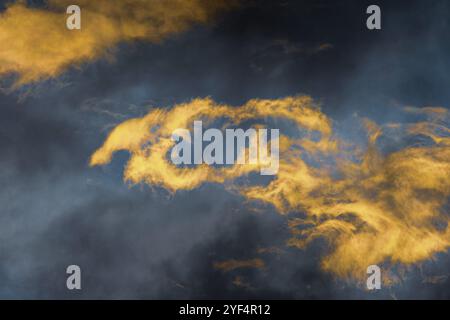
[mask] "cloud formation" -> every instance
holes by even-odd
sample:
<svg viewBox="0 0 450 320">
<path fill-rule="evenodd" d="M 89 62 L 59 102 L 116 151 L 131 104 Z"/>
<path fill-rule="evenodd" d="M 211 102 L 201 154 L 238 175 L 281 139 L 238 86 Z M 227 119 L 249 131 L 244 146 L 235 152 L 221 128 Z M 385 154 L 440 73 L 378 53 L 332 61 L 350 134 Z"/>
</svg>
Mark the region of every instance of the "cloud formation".
<svg viewBox="0 0 450 320">
<path fill-rule="evenodd" d="M 224 183 L 246 174 L 258 171 L 267 166 L 267 159 L 258 159 L 256 164 L 249 163 L 244 165 L 223 166 L 219 168 L 204 165 L 189 169 L 174 166 L 167 157 L 173 146 L 172 134 L 178 129 L 191 127 L 194 120 L 204 119 L 206 123 L 216 120 L 226 120 L 226 125 L 235 125 L 251 120 L 265 118 L 283 118 L 294 122 L 297 126 L 322 133 L 323 137 L 318 143 L 310 139 L 301 139 L 306 147 L 312 149 L 335 148 L 335 143 L 330 140 L 331 127 L 329 121 L 318 110 L 313 108 L 311 98 L 305 97 L 290 97 L 278 100 L 263 100 L 255 99 L 242 106 L 237 108 L 227 105 L 220 105 L 209 99 L 196 99 L 188 103 L 178 105 L 168 111 L 163 109 L 155 109 L 142 118 L 128 120 L 115 128 L 111 133 L 103 146 L 92 155 L 90 162 L 91 166 L 107 164 L 115 152 L 122 150 L 127 150 L 131 152 L 132 156 L 125 171 L 125 180 L 135 183 L 145 182 L 152 185 L 159 185 L 173 192 L 182 189 L 189 190 L 197 187 L 205 182 Z M 285 136 L 281 138 L 280 152 L 285 151 L 292 142 Z"/>
<path fill-rule="evenodd" d="M 125 168 L 124 179 L 132 184 L 143 183 L 153 186 L 159 186 L 171 191 L 194 189 L 207 182 L 224 183 L 228 189 L 248 199 L 270 204 L 281 214 L 285 215 L 292 235 L 287 245 L 303 249 L 316 239 L 326 239 L 331 249 L 321 260 L 322 269 L 343 278 L 361 280 L 365 278 L 367 266 L 372 264 L 409 265 L 430 259 L 437 253 L 446 251 L 450 245 L 449 216 L 444 212 L 450 193 L 450 136 L 448 110 L 441 108 L 405 108 L 406 112 L 420 115 L 425 119 L 410 124 L 394 123 L 381 126 L 365 118 L 362 122 L 367 133 L 367 144 L 362 146 L 344 141 L 333 133 L 332 121 L 318 109 L 311 97 L 300 96 L 269 100 L 252 100 L 240 107 L 217 104 L 209 99 L 196 99 L 188 103 L 177 105 L 170 109 L 154 109 L 144 117 L 129 120 L 117 126 L 91 158 L 91 166 L 104 165 L 110 162 L 114 153 L 121 150 L 130 151 L 131 157 Z M 254 184 L 251 179 L 243 184 L 233 182 L 257 170 L 258 166 L 247 164 L 221 168 L 203 165 L 192 168 L 184 168 L 173 165 L 167 155 L 174 143 L 169 137 L 176 128 L 189 128 L 194 120 L 201 119 L 215 120 L 227 118 L 229 126 L 251 120 L 265 122 L 269 119 L 291 121 L 298 133 L 280 132 L 280 171 L 268 185 Z M 376 142 L 383 137 L 405 140 L 418 136 L 428 142 L 414 145 L 403 145 L 399 142 L 396 151 L 383 153 Z M 383 277 L 386 284 L 399 280 L 391 275 Z M 305 217 L 292 217 L 291 212 L 305 213 Z"/>
<path fill-rule="evenodd" d="M 58 76 L 62 72 L 71 66 L 78 67 L 83 63 L 92 61 L 99 58 L 111 58 L 115 46 L 121 42 L 141 40 L 156 43 L 169 36 L 185 31 L 194 24 L 208 22 L 215 13 L 230 6 L 234 2 L 224 1 L 186 0 L 170 0 L 166 1 L 152 0 L 126 0 L 114 2 L 106 0 L 81 0 L 76 3 L 81 7 L 82 26 L 81 30 L 67 30 L 66 25 L 66 8 L 73 3 L 67 0 L 48 0 L 48 8 L 30 8 L 22 0 L 9 5 L 0 15 L 0 76 L 12 74 L 18 76 L 15 86 Z"/>
</svg>

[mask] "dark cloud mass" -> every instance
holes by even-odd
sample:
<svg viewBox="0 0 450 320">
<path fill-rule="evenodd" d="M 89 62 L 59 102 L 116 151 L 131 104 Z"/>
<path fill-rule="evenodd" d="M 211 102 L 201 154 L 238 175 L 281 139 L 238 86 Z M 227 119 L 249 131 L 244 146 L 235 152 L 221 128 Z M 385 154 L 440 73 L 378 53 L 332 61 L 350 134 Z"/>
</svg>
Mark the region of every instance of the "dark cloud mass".
<svg viewBox="0 0 450 320">
<path fill-rule="evenodd" d="M 61 298 L 65 299 L 88 298 L 309 298 L 313 299 L 360 298 L 450 298 L 449 256 L 443 253 L 426 262 L 396 270 L 402 277 L 401 283 L 375 292 L 366 291 L 360 284 L 337 278 L 320 269 L 321 255 L 329 249 L 320 238 L 302 251 L 285 245 L 290 237 L 285 218 L 269 206 L 253 205 L 219 185 L 207 183 L 194 190 L 171 194 L 161 188 L 142 185 L 130 186 L 122 182 L 122 170 L 130 155 L 121 151 L 108 166 L 89 168 L 90 155 L 101 145 L 112 128 L 126 119 L 144 115 L 154 106 L 170 106 L 198 97 L 210 97 L 218 102 L 240 105 L 253 98 L 272 99 L 306 93 L 321 103 L 322 110 L 340 126 L 343 135 L 358 140 L 356 129 L 348 125 L 354 116 L 367 117 L 379 123 L 398 122 L 415 116 L 399 112 L 404 107 L 450 107 L 450 4 L 447 0 L 377 1 L 382 10 L 382 31 L 367 31 L 365 10 L 371 2 L 358 0 L 242 1 L 239 6 L 220 14 L 207 24 L 199 24 L 156 43 L 144 41 L 118 43 L 112 60 L 100 59 L 67 70 L 56 77 L 24 85 L 11 91 L 12 75 L 0 78 L 0 298 Z M 82 291 L 67 291 L 65 268 L 75 263 L 82 268 Z M 222 261 L 251 261 L 260 258 L 264 265 L 223 270 L 213 266 Z M 42 7 L 42 1 L 31 1 L 30 5 Z M 0 1 L 0 10 L 6 10 L 6 1 Z M 0 52 L 8 45 L 1 43 Z"/>
</svg>

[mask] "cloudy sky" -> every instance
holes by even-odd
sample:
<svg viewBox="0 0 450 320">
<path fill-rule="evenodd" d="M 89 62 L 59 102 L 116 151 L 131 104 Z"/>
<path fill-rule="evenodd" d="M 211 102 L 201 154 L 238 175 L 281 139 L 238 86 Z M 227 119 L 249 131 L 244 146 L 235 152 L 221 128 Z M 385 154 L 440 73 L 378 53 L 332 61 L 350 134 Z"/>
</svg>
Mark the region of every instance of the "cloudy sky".
<svg viewBox="0 0 450 320">
<path fill-rule="evenodd" d="M 371 31 L 366 28 L 366 9 L 372 0 L 316 0 L 166 1 L 78 1 L 82 11 L 82 30 L 68 31 L 65 25 L 65 8 L 74 1 L 57 0 L 39 1 L 0 1 L 0 297 L 9 299 L 84 298 L 234 298 L 355 299 L 450 298 L 449 260 L 450 130 L 450 83 L 450 4 L 447 0 L 413 1 L 375 1 L 382 9 L 382 30 Z M 93 165 L 92 156 L 103 146 L 114 128 L 132 118 L 141 119 L 155 110 L 171 115 L 185 102 L 191 111 L 210 100 L 212 113 L 224 104 L 235 111 L 252 99 L 272 102 L 275 112 L 285 103 L 300 104 L 300 109 L 310 111 L 330 127 L 304 129 L 321 133 L 326 142 L 339 142 L 338 147 L 322 147 L 320 156 L 308 155 L 306 143 L 301 145 L 308 160 L 296 162 L 297 153 L 286 152 L 289 171 L 303 173 L 304 164 L 316 185 L 306 190 L 303 175 L 291 182 L 284 180 L 283 173 L 258 189 L 252 175 L 216 182 L 214 172 L 193 186 L 170 187 L 170 182 L 150 169 L 143 178 L 127 179 L 126 169 L 137 151 L 123 146 L 106 161 Z M 374 263 L 383 268 L 383 290 L 365 290 L 365 266 Z M 67 265 L 80 265 L 82 272 L 82 291 L 70 291 L 66 289 Z M 328 162 L 336 164 L 340 158 L 356 163 L 354 167 L 339 168 L 328 176 Z M 292 136 L 298 127 L 287 119 L 276 123 L 282 133 Z M 243 178 L 251 189 L 240 187 Z"/>
</svg>

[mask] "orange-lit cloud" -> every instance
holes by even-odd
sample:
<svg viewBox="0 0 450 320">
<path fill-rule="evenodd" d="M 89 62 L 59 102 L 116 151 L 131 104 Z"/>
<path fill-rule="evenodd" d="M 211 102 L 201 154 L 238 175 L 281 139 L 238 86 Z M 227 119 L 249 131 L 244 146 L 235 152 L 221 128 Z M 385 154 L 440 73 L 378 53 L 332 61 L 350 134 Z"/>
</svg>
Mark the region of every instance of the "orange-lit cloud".
<svg viewBox="0 0 450 320">
<path fill-rule="evenodd" d="M 244 260 L 235 260 L 233 259 L 214 263 L 214 268 L 227 272 L 237 269 L 248 268 L 255 268 L 260 269 L 265 267 L 265 266 L 264 262 L 260 259 L 258 258 L 254 258 L 256 259 Z"/>
<path fill-rule="evenodd" d="M 330 139 L 331 123 L 319 110 L 311 107 L 312 103 L 311 99 L 307 97 L 284 98 L 277 100 L 252 100 L 240 107 L 217 104 L 209 99 L 196 99 L 188 103 L 178 105 L 169 110 L 161 109 L 155 109 L 142 118 L 128 120 L 116 127 L 111 133 L 101 148 L 92 155 L 90 163 L 92 166 L 105 164 L 109 162 L 113 154 L 118 151 L 125 150 L 132 152 L 124 174 L 125 180 L 134 184 L 142 182 L 163 187 L 173 192 L 181 189 L 188 190 L 195 188 L 206 182 L 223 183 L 252 172 L 258 172 L 265 161 L 260 161 L 256 164 L 237 165 L 229 167 L 215 168 L 204 164 L 194 168 L 181 168 L 174 166 L 167 156 L 174 144 L 171 138 L 173 132 L 180 128 L 191 128 L 195 120 L 205 119 L 205 123 L 218 119 L 226 118 L 229 124 L 236 124 L 253 119 L 263 119 L 268 117 L 283 118 L 291 121 L 310 132 L 301 140 L 312 152 L 336 149 L 336 142 Z M 290 147 L 293 142 L 287 136 L 282 136 L 280 143 L 280 152 Z M 322 133 L 322 137 L 317 143 L 311 139 L 313 131 Z"/>
<path fill-rule="evenodd" d="M 380 126 L 366 118 L 362 122 L 367 133 L 367 146 L 360 146 L 344 141 L 334 135 L 332 121 L 318 109 L 311 97 L 302 96 L 271 100 L 252 100 L 240 107 L 217 104 L 209 99 L 198 99 L 166 109 L 154 109 L 144 117 L 126 121 L 115 128 L 100 148 L 91 157 L 91 166 L 107 165 L 116 151 L 124 150 L 130 152 L 131 156 L 125 168 L 124 179 L 132 184 L 145 183 L 162 187 L 173 192 L 195 188 L 206 182 L 225 183 L 226 188 L 243 196 L 248 200 L 270 204 L 285 217 L 292 236 L 287 245 L 302 249 L 316 239 L 326 239 L 330 248 L 320 264 L 324 270 L 346 279 L 364 279 L 368 265 L 374 264 L 409 265 L 433 258 L 436 253 L 447 252 L 450 245 L 450 234 L 448 208 L 450 192 L 450 139 L 448 110 L 441 108 L 406 109 L 424 117 L 423 121 L 410 124 L 397 123 Z M 278 174 L 267 185 L 233 184 L 236 179 L 259 169 L 257 165 L 236 165 L 229 167 L 211 167 L 206 165 L 184 168 L 174 166 L 167 155 L 174 143 L 169 137 L 176 128 L 191 128 L 194 120 L 214 121 L 223 118 L 231 125 L 238 125 L 244 121 L 253 120 L 264 124 L 268 120 L 289 122 L 290 134 L 280 131 L 280 166 Z M 428 143 L 406 146 L 386 154 L 380 152 L 377 141 L 382 137 L 407 137 L 412 135 L 427 138 Z M 292 212 L 304 212 L 305 218 L 293 217 Z M 391 277 L 383 277 L 386 284 L 396 280 Z"/>
<path fill-rule="evenodd" d="M 48 8 L 28 8 L 23 0 L 9 5 L 0 15 L 0 76 L 14 74 L 18 76 L 16 87 L 23 84 L 57 76 L 69 67 L 78 67 L 83 63 L 104 57 L 111 58 L 114 47 L 120 42 L 139 40 L 158 42 L 169 36 L 186 30 L 194 24 L 208 22 L 216 12 L 229 6 L 234 1 L 182 0 L 123 0 L 119 1 L 101 0 L 80 0 L 75 3 L 81 7 L 81 30 L 67 30 L 66 25 L 66 8 L 74 2 L 67 0 L 48 0 Z"/>
</svg>

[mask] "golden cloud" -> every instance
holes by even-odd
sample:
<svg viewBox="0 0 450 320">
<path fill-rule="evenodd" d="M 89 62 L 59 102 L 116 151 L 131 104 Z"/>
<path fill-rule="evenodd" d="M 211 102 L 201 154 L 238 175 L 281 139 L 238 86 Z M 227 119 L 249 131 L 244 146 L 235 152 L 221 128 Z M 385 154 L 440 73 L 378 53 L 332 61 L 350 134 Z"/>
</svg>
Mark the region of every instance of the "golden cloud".
<svg viewBox="0 0 450 320">
<path fill-rule="evenodd" d="M 161 186 L 173 192 L 181 189 L 188 190 L 195 188 L 206 182 L 223 183 L 249 173 L 259 171 L 264 162 L 260 161 L 256 164 L 249 164 L 218 168 L 204 165 L 188 169 L 174 166 L 167 155 L 173 146 L 172 133 L 177 129 L 191 127 L 194 120 L 203 119 L 210 121 L 216 119 L 227 118 L 229 123 L 236 124 L 256 118 L 279 117 L 293 121 L 298 126 L 322 133 L 323 137 L 318 143 L 308 139 L 303 139 L 304 145 L 312 151 L 326 149 L 333 150 L 336 146 L 336 142 L 330 140 L 331 124 L 318 110 L 308 107 L 313 103 L 309 97 L 289 97 L 281 100 L 252 100 L 240 107 L 217 104 L 210 99 L 196 99 L 188 103 L 178 105 L 169 110 L 161 109 L 155 109 L 142 118 L 128 120 L 116 127 L 111 133 L 101 148 L 92 155 L 90 162 L 91 166 L 107 164 L 115 152 L 123 150 L 130 151 L 132 155 L 125 170 L 125 180 L 134 183 L 146 182 L 147 184 Z M 281 137 L 280 153 L 292 144 L 287 137 Z"/>
<path fill-rule="evenodd" d="M 81 30 L 67 30 L 66 25 L 66 8 L 74 2 L 67 0 L 49 0 L 47 9 L 27 7 L 23 0 L 9 5 L 0 15 L 0 75 L 15 74 L 19 76 L 15 87 L 28 83 L 57 76 L 71 66 L 79 66 L 83 63 L 104 57 L 112 57 L 112 50 L 119 43 L 125 41 L 143 40 L 156 43 L 169 36 L 185 31 L 195 23 L 207 23 L 217 11 L 228 7 L 235 1 L 181 0 L 123 0 L 119 1 L 101 0 L 80 0 L 75 3 L 81 7 L 82 25 Z"/>
<path fill-rule="evenodd" d="M 258 258 L 254 258 L 256 259 L 244 260 L 237 260 L 233 259 L 220 262 L 215 262 L 214 264 L 214 268 L 227 272 L 237 269 L 248 268 L 253 268 L 260 269 L 265 267 L 265 266 L 264 262 L 260 259 Z"/>
<path fill-rule="evenodd" d="M 330 248 L 320 263 L 323 269 L 342 278 L 363 280 L 366 276 L 366 268 L 371 264 L 410 265 L 433 258 L 436 253 L 447 252 L 450 245 L 450 234 L 448 208 L 450 192 L 450 150 L 449 111 L 443 108 L 408 109 L 425 117 L 425 121 L 409 124 L 398 123 L 381 126 L 367 119 L 362 122 L 367 133 L 367 144 L 362 146 L 339 139 L 333 131 L 332 121 L 306 95 L 272 100 L 252 100 L 239 107 L 218 104 L 210 99 L 198 99 L 166 109 L 153 109 L 145 117 L 128 120 L 114 128 L 104 143 L 91 157 L 91 166 L 104 165 L 110 162 L 114 153 L 121 150 L 129 151 L 131 156 L 125 168 L 124 179 L 132 184 L 143 183 L 164 188 L 172 192 L 193 189 L 207 182 L 225 183 L 226 188 L 250 200 L 270 204 L 286 218 L 292 237 L 288 242 L 289 246 L 303 248 L 316 239 L 326 239 Z M 167 155 L 174 143 L 170 137 L 175 128 L 190 128 L 194 120 L 205 119 L 211 121 L 226 118 L 227 125 L 238 125 L 244 121 L 252 120 L 263 123 L 270 119 L 289 121 L 290 132 L 294 127 L 299 134 L 280 133 L 280 170 L 268 185 L 232 184 L 236 179 L 258 170 L 258 165 L 243 164 L 226 167 L 199 166 L 184 168 L 173 165 Z M 428 143 L 405 146 L 387 154 L 380 151 L 377 142 L 382 137 L 407 137 L 411 135 L 429 139 Z M 305 213 L 305 218 L 294 217 L 293 212 Z M 383 277 L 385 284 L 396 280 L 391 277 Z"/>
</svg>

